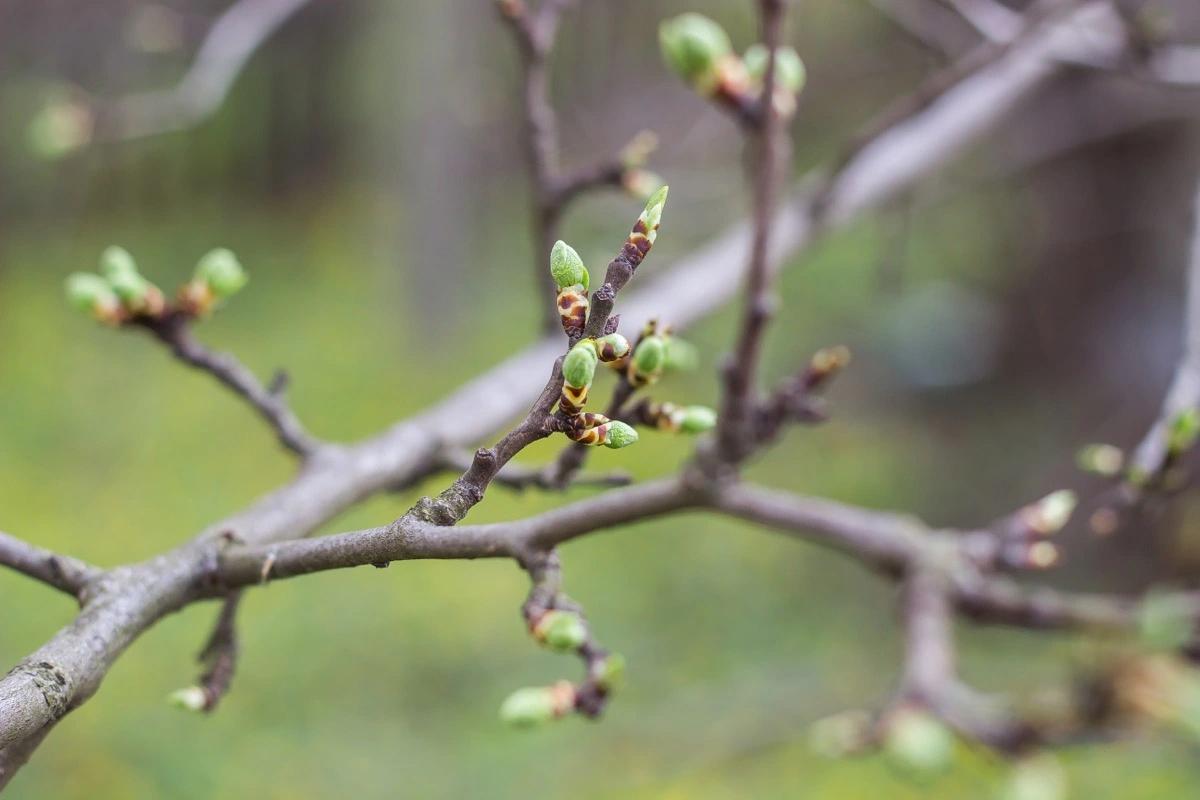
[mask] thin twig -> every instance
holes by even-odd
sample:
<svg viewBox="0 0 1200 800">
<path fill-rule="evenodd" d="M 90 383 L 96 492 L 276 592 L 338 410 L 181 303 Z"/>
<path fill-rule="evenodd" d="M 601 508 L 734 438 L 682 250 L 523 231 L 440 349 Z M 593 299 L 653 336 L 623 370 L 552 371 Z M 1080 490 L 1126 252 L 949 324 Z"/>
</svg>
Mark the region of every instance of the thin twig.
<svg viewBox="0 0 1200 800">
<path fill-rule="evenodd" d="M 0 531 L 0 565 L 4 566 L 74 596 L 78 597 L 92 580 L 102 573 L 101 569 L 75 558 L 62 555 L 27 543 L 9 534 Z"/>
<path fill-rule="evenodd" d="M 493 480 L 496 484 L 519 491 L 531 488 L 554 491 L 565 489 L 568 484 L 574 486 L 609 487 L 625 486 L 632 482 L 631 476 L 626 472 L 620 470 L 603 473 L 574 475 L 565 483 L 558 479 L 559 469 L 556 462 L 544 467 L 526 467 L 511 462 L 501 468 Z M 469 469 L 473 456 L 461 450 L 453 449 L 443 453 L 441 468 L 458 472 Z M 573 451 L 575 446 L 587 451 L 587 446 L 574 444 L 563 452 Z"/>
<path fill-rule="evenodd" d="M 722 404 L 717 430 L 718 452 L 722 461 L 735 465 L 746 456 L 752 436 L 752 408 L 756 401 L 758 371 L 764 333 L 775 304 L 769 263 L 772 229 L 780 181 L 786 170 L 788 144 L 784 119 L 773 101 L 776 82 L 776 54 L 782 40 L 785 6 L 784 0 L 760 0 L 762 40 L 770 55 L 763 83 L 763 111 L 755 142 L 757 161 L 753 183 L 753 232 L 740 327 L 733 353 L 725 366 Z"/>
<path fill-rule="evenodd" d="M 239 590 L 230 593 L 222 603 L 220 611 L 209 638 L 198 656 L 198 660 L 206 666 L 198 682 L 204 693 L 205 699 L 203 711 L 213 712 L 230 687 L 236 668 L 239 649 L 236 628 L 236 616 L 243 593 Z"/>
<path fill-rule="evenodd" d="M 309 434 L 287 404 L 283 393 L 287 380 L 275 380 L 271 389 L 263 386 L 250 370 L 230 354 L 211 351 L 194 337 L 190 328 L 191 319 L 187 315 L 172 312 L 161 318 L 138 318 L 138 322 L 168 346 L 176 357 L 187 364 L 210 374 L 249 403 L 275 432 L 280 444 L 301 457 L 308 457 L 320 447 L 320 443 Z"/>
</svg>

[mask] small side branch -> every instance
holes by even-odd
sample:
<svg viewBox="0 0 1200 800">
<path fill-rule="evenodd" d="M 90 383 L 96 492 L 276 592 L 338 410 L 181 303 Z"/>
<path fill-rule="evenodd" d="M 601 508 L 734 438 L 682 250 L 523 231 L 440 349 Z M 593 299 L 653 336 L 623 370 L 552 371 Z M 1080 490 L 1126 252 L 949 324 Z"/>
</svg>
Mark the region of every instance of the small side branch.
<svg viewBox="0 0 1200 800">
<path fill-rule="evenodd" d="M 78 598 L 86 587 L 102 570 L 83 561 L 34 546 L 4 532 L 0 532 L 0 564 Z"/>
<path fill-rule="evenodd" d="M 559 481 L 560 467 L 557 461 L 543 467 L 527 467 L 512 463 L 506 465 L 498 471 L 493 481 L 498 485 L 518 491 L 532 488 L 553 491 L 562 490 L 570 486 L 609 487 L 625 486 L 632 482 L 631 476 L 623 470 L 592 474 L 573 474 L 565 481 Z M 444 469 L 462 473 L 471 467 L 472 461 L 471 453 L 454 449 L 443 452 L 440 466 Z M 586 446 L 574 444 L 564 450 L 564 454 L 578 449 L 586 450 Z"/>
<path fill-rule="evenodd" d="M 717 452 L 722 462 L 734 466 L 746 457 L 751 445 L 752 410 L 756 400 L 758 370 L 764 334 L 775 305 L 771 266 L 771 237 L 781 177 L 786 171 L 788 144 L 785 119 L 774 102 L 763 102 L 761 124 L 754 129 L 757 160 L 753 180 L 753 230 L 745 290 L 745 302 L 734 350 L 725 366 L 722 405 L 717 430 Z M 769 54 L 761 97 L 773 99 L 777 80 L 776 60 L 784 23 L 784 0 L 760 0 L 762 40 Z"/>
<path fill-rule="evenodd" d="M 206 666 L 198 683 L 204 694 L 203 711 L 213 712 L 230 687 L 236 668 L 239 647 L 236 628 L 236 617 L 243 593 L 239 590 L 231 593 L 223 602 L 211 635 L 197 659 Z"/>
<path fill-rule="evenodd" d="M 160 318 L 140 318 L 136 320 L 169 347 L 174 356 L 185 363 L 210 374 L 247 402 L 273 429 L 281 445 L 302 458 L 311 455 L 321 445 L 305 429 L 288 405 L 284 396 L 287 377 L 281 374 L 269 388 L 261 384 L 251 371 L 232 355 L 210 350 L 196 339 L 190 329 L 190 318 L 180 313 L 170 313 Z"/>
</svg>

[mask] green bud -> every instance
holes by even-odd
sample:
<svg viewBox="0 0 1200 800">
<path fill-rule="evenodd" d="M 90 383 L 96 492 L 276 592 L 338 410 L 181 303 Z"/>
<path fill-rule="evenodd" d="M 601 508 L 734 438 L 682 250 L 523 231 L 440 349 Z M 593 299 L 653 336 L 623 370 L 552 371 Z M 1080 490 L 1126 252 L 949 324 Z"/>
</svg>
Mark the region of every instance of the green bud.
<svg viewBox="0 0 1200 800">
<path fill-rule="evenodd" d="M 1191 640 L 1196 632 L 1193 622 L 1193 610 L 1192 603 L 1178 593 L 1157 588 L 1148 592 L 1139 607 L 1138 620 L 1138 629 L 1142 639 L 1152 648 L 1167 650 L 1173 650 L 1186 644 Z"/>
<path fill-rule="evenodd" d="M 906 708 L 896 711 L 888 721 L 884 744 L 886 754 L 903 766 L 919 772 L 933 772 L 942 770 L 948 766 L 953 755 L 954 745 L 953 735 L 945 725 L 925 712 L 916 709 Z"/>
<path fill-rule="evenodd" d="M 1124 462 L 1124 454 L 1121 449 L 1109 444 L 1092 444 L 1084 447 L 1077 453 L 1076 460 L 1078 467 L 1083 471 L 1107 477 L 1114 477 L 1119 474 Z"/>
<path fill-rule="evenodd" d="M 637 442 L 639 437 L 637 432 L 634 428 L 623 422 L 619 421 L 611 421 L 606 440 L 605 446 L 611 449 L 619 449 L 633 444 Z"/>
<path fill-rule="evenodd" d="M 556 716 L 556 706 L 553 692 L 548 687 L 530 687 L 519 689 L 513 693 L 502 703 L 499 714 L 502 721 L 512 726 L 525 728 L 537 726 L 553 720 Z"/>
<path fill-rule="evenodd" d="M 207 704 L 207 694 L 203 688 L 198 686 L 190 686 L 172 692 L 167 699 L 169 705 L 186 711 L 197 712 L 203 711 Z"/>
<path fill-rule="evenodd" d="M 1041 535 L 1051 535 L 1062 529 L 1068 522 L 1077 504 L 1077 496 L 1072 490 L 1058 490 L 1019 511 L 1020 521 L 1034 532 Z"/>
<path fill-rule="evenodd" d="M 792 47 L 781 47 L 776 49 L 776 85 L 783 87 L 795 95 L 801 92 L 806 82 L 806 69 L 804 63 Z M 747 48 L 743 58 L 747 71 L 752 79 L 760 83 L 764 80 L 768 64 L 768 49 L 759 42 Z"/>
<path fill-rule="evenodd" d="M 639 220 L 646 228 L 646 237 L 651 245 L 655 242 L 658 228 L 669 190 L 669 186 L 663 185 L 649 197 L 643 212 L 639 216 Z"/>
<path fill-rule="evenodd" d="M 618 155 L 618 161 L 625 170 L 632 170 L 644 165 L 653 151 L 658 147 L 658 135 L 650 130 L 641 130 L 621 150 Z"/>
<path fill-rule="evenodd" d="M 869 714 L 860 710 L 852 710 L 839 713 L 816 721 L 809 729 L 809 744 L 813 751 L 819 755 L 828 758 L 840 758 L 860 752 L 869 746 L 872 739 L 873 721 Z"/>
<path fill-rule="evenodd" d="M 135 260 L 126 249 L 115 245 L 107 248 L 101 253 L 99 264 L 101 274 L 111 281 L 123 275 L 139 275 Z"/>
<path fill-rule="evenodd" d="M 68 100 L 61 102 L 53 102 L 46 105 L 36 114 L 29 124 L 26 132 L 28 144 L 35 155 L 47 160 L 55 160 L 69 155 L 87 145 L 92 139 L 94 128 L 94 116 L 84 104 Z"/>
<path fill-rule="evenodd" d="M 195 272 L 195 278 L 205 283 L 215 296 L 223 298 L 231 296 L 244 287 L 248 280 L 246 273 L 233 252 L 225 248 L 218 248 L 209 252 L 199 260 Z"/>
<path fill-rule="evenodd" d="M 718 23 L 698 13 L 686 13 L 662 22 L 659 29 L 660 46 L 665 61 L 669 67 L 687 82 L 694 85 L 707 83 L 715 71 L 719 61 L 733 52 L 729 37 Z"/>
<path fill-rule="evenodd" d="M 502 721 L 515 727 L 534 727 L 553 720 L 565 714 L 575 705 L 575 691 L 569 682 L 561 681 L 555 685 L 547 687 L 532 687 L 520 689 L 511 694 L 501 705 L 500 714 Z"/>
<path fill-rule="evenodd" d="M 1172 454 L 1177 455 L 1187 451 L 1193 446 L 1200 435 L 1200 409 L 1193 407 L 1181 411 L 1172 421 L 1168 431 L 1168 449 Z"/>
<path fill-rule="evenodd" d="M 70 304 L 81 311 L 102 318 L 116 312 L 120 304 L 119 299 L 113 290 L 105 280 L 97 275 L 79 272 L 69 275 L 65 283 L 65 293 Z"/>
<path fill-rule="evenodd" d="M 627 339 L 620 334 L 614 333 L 602 337 L 596 340 L 595 345 L 601 360 L 608 362 L 623 358 L 629 354 L 631 347 Z"/>
<path fill-rule="evenodd" d="M 665 184 L 661 175 L 651 171 L 639 168 L 632 168 L 625 171 L 621 177 L 622 188 L 635 198 L 647 200 L 660 188 Z"/>
<path fill-rule="evenodd" d="M 124 304 L 132 309 L 139 309 L 144 306 L 153 287 L 146 279 L 136 272 L 118 271 L 108 276 L 108 283 Z"/>
<path fill-rule="evenodd" d="M 595 678 L 598 685 L 607 690 L 613 690 L 619 688 L 624 682 L 626 663 L 625 658 L 619 653 L 609 653 L 598 667 Z"/>
<path fill-rule="evenodd" d="M 634 367 L 638 372 L 648 375 L 661 371 L 665 363 L 666 355 L 666 347 L 662 336 L 653 335 L 643 338 L 636 348 L 633 358 Z"/>
<path fill-rule="evenodd" d="M 568 286 L 581 285 L 586 292 L 589 286 L 589 274 L 582 260 L 577 251 L 560 239 L 553 247 L 550 256 L 550 268 L 551 274 L 557 286 L 560 290 Z"/>
<path fill-rule="evenodd" d="M 559 652 L 571 652 L 577 650 L 587 640 L 587 628 L 582 618 L 577 614 L 568 611 L 550 610 L 541 617 L 534 629 L 534 636 L 549 648 Z"/>
<path fill-rule="evenodd" d="M 564 379 L 568 385 L 576 388 L 590 386 L 593 380 L 598 359 L 594 340 L 586 339 L 576 344 L 564 359 L 562 368 Z"/>
<path fill-rule="evenodd" d="M 695 405 L 684 408 L 680 418 L 680 431 L 687 433 L 702 433 L 715 427 L 717 420 L 717 414 L 715 410 L 704 406 Z"/>
<path fill-rule="evenodd" d="M 1001 800 L 1065 800 L 1069 794 L 1066 773 L 1053 755 L 1046 753 L 1024 758 L 1017 762 L 999 796 Z"/>
<path fill-rule="evenodd" d="M 686 371 L 694 370 L 700 361 L 696 347 L 689 342 L 672 336 L 665 339 L 665 358 L 664 367 L 669 370 Z"/>
</svg>

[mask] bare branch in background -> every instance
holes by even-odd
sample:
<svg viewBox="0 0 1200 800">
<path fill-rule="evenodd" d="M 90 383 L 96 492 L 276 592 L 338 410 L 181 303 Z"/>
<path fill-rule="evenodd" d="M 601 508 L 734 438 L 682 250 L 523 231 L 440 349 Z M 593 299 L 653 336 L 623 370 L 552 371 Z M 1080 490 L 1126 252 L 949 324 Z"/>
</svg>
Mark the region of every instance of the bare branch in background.
<svg viewBox="0 0 1200 800">
<path fill-rule="evenodd" d="M 101 140 L 129 140 L 180 130 L 198 124 L 219 110 L 233 85 L 254 53 L 290 18 L 311 0 L 237 0 L 213 24 L 188 71 L 175 88 L 130 95 L 101 106 L 97 111 L 97 137 Z"/>
<path fill-rule="evenodd" d="M 870 0 L 871 4 L 910 37 L 940 57 L 944 58 L 957 55 L 972 42 L 973 36 L 964 33 L 961 25 L 952 13 L 934 0 Z"/>
<path fill-rule="evenodd" d="M 997 0 L 941 0 L 942 3 L 952 9 L 986 39 L 995 42 L 1010 42 L 1018 35 L 1024 24 L 1021 14 L 1012 10 Z"/>
</svg>

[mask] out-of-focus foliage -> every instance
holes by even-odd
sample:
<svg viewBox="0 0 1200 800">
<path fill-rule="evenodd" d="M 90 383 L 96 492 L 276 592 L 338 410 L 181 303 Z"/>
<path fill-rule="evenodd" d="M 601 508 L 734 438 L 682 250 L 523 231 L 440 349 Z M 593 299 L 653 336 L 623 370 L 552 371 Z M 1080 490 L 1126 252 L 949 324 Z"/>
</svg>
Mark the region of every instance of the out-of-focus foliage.
<svg viewBox="0 0 1200 800">
<path fill-rule="evenodd" d="M 352 440 L 425 406 L 534 337 L 536 314 L 517 132 L 513 50 L 486 2 L 316 4 L 258 55 L 219 116 L 194 131 L 47 163 L 27 155 L 23 127 L 44 95 L 40 78 L 71 68 L 71 25 L 31 25 L 21 51 L 40 55 L 0 78 L 0 215 L 0 528 L 106 565 L 160 552 L 288 478 L 292 466 L 257 419 L 208 379 L 185 370 L 140 336 L 98 328 L 64 307 L 61 281 L 117 241 L 137 255 L 140 271 L 163 287 L 179 285 L 213 246 L 232 248 L 253 278 L 233 303 L 198 330 L 212 344 L 236 351 L 262 375 L 285 365 L 295 408 L 316 435 Z M 1006 781 L 1006 766 L 961 746 L 948 773 L 914 778 L 883 757 L 830 762 L 809 751 L 808 725 L 840 709 L 871 707 L 887 697 L 898 656 L 891 587 L 833 555 L 724 520 L 689 514 L 591 538 L 564 549 L 568 591 L 585 605 L 599 637 L 628 657 L 625 686 L 600 724 L 573 719 L 536 731 L 514 731 L 497 722 L 495 708 L 515 687 L 552 683 L 565 661 L 532 645 L 518 613 L 528 580 L 509 563 L 410 563 L 288 580 L 250 593 L 241 614 L 242 657 L 232 693 L 212 718 L 180 713 L 162 699 L 195 679 L 194 659 L 216 607 L 195 607 L 156 626 L 117 665 L 95 699 L 64 722 L 9 790 L 14 798 L 620 797 L 624 798 L 989 797 Z M 906 208 L 836 236 L 786 273 L 766 370 L 774 378 L 797 368 L 819 347 L 845 341 L 857 358 L 832 392 L 833 421 L 793 432 L 751 472 L 768 483 L 878 506 L 909 508 L 937 523 L 982 524 L 1060 485 L 1094 488 L 1075 473 L 1073 452 L 1088 441 L 1128 442 L 1153 406 L 1174 350 L 1171 313 L 1139 325 L 1174 286 L 1176 262 L 1142 265 L 1137 286 L 1116 288 L 1097 269 L 1089 236 L 1135 251 L 1172 233 L 1150 223 L 1132 233 L 1076 230 L 1084 244 L 1057 244 L 1061 271 L 1047 278 L 1034 212 L 1062 202 L 1054 173 L 984 187 L 952 177 Z M 641 279 L 743 213 L 738 150 L 728 122 L 678 86 L 658 62 L 654 22 L 690 8 L 719 18 L 741 49 L 751 40 L 752 17 L 728 2 L 596 2 L 566 21 L 556 78 L 570 159 L 605 151 L 641 128 L 656 128 L 664 141 L 651 166 L 671 181 L 673 208 Z M 798 118 L 797 163 L 809 166 L 926 66 L 923 54 L 859 4 L 807 1 L 793 40 L 810 72 Z M 1064 753 L 1071 787 L 1079 797 L 1190 797 L 1200 788 L 1194 753 L 1173 742 L 1149 738 Z M 1061 637 L 965 630 L 966 675 L 985 688 L 1014 690 L 1068 677 L 1077 643 Z M 1067 583 L 1128 590 L 1197 559 L 1186 538 L 1130 557 L 1121 542 L 1096 543 L 1067 531 Z M 0 573 L 0 663 L 14 664 L 72 616 L 70 602 L 15 575 Z M 568 238 L 590 265 L 607 262 L 639 201 L 614 195 L 587 202 L 567 223 Z M 701 369 L 664 377 L 662 394 L 715 403 L 714 367 L 735 319 L 728 309 L 689 332 Z M 177 53 L 122 60 L 122 37 L 104 39 L 100 91 L 167 82 L 182 63 Z M 630 466 L 643 478 L 674 468 L 692 440 L 646 431 Z M 494 491 L 471 519 L 500 520 L 555 506 L 559 496 Z M 326 526 L 330 531 L 390 521 L 418 494 L 377 498 Z M 522 455 L 529 464 L 556 453 L 557 439 Z M 594 452 L 597 467 L 616 466 L 620 454 Z M 601 398 L 612 377 L 602 369 L 592 390 Z"/>
</svg>

